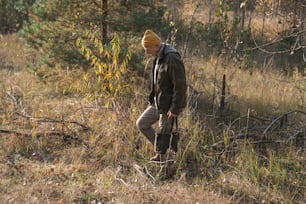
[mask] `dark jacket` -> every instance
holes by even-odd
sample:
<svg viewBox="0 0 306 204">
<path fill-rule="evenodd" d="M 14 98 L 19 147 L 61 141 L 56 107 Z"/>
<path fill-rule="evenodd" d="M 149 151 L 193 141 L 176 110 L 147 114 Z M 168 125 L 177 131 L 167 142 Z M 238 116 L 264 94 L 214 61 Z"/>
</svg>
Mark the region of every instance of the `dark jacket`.
<svg viewBox="0 0 306 204">
<path fill-rule="evenodd" d="M 154 97 L 156 97 L 157 107 L 160 114 L 166 114 L 169 110 L 173 113 L 178 115 L 183 109 L 186 105 L 186 93 L 187 87 L 186 83 L 185 68 L 180 56 L 178 52 L 170 45 L 166 44 L 162 44 L 158 56 L 153 62 L 152 75 L 152 79 L 151 92 L 149 98 L 150 103 L 154 105 Z M 159 57 L 158 63 L 157 80 L 154 86 L 154 69 L 157 62 L 157 58 Z"/>
</svg>

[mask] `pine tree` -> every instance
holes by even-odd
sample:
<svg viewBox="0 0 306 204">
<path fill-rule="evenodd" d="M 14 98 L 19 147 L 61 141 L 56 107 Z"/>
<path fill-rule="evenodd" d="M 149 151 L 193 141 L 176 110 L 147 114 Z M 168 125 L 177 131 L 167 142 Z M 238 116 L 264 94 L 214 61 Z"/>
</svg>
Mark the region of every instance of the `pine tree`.
<svg viewBox="0 0 306 204">
<path fill-rule="evenodd" d="M 153 29 L 157 27 L 160 33 L 167 33 L 168 25 L 163 17 L 166 9 L 163 5 L 158 3 L 159 1 L 146 0 L 130 1 L 92 0 L 86 0 L 82 1 L 76 0 L 37 0 L 30 9 L 29 14 L 30 20 L 24 27 L 20 33 L 32 47 L 40 51 L 46 64 L 53 66 L 62 64 L 63 67 L 85 67 L 90 65 L 75 46 L 75 41 L 79 38 L 84 36 L 87 30 L 93 33 L 105 44 L 109 43 L 115 33 L 127 39 L 132 38 L 136 35 L 140 36 L 145 29 L 149 28 Z M 127 47 L 129 45 L 122 45 Z"/>
</svg>

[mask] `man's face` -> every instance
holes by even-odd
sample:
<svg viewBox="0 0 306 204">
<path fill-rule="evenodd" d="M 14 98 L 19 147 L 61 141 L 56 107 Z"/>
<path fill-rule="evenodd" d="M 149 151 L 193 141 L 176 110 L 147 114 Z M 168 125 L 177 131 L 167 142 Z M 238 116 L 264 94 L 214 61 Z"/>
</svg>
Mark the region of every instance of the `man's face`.
<svg viewBox="0 0 306 204">
<path fill-rule="evenodd" d="M 151 57 L 156 57 L 157 55 L 158 49 L 159 51 L 159 46 L 149 46 L 144 48 L 146 54 L 153 56 Z"/>
</svg>

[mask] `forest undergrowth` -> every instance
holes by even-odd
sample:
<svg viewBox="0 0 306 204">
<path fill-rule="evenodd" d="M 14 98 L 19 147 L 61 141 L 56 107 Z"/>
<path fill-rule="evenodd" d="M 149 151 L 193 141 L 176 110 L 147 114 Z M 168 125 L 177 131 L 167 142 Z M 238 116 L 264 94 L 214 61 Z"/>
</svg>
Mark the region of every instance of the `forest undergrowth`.
<svg viewBox="0 0 306 204">
<path fill-rule="evenodd" d="M 137 118 L 146 106 L 147 83 L 145 78 L 137 76 L 130 77 L 132 94 L 127 98 L 118 98 L 106 107 L 103 99 L 90 97 L 90 101 L 82 94 L 70 89 L 71 85 L 81 83 L 84 71 L 55 68 L 51 70 L 43 69 L 39 72 L 26 65 L 35 61 L 35 57 L 24 51 L 22 44 L 14 34 L 1 38 L 0 45 L 6 49 L 0 51 L 1 60 L 0 79 L 1 92 L 0 161 L 0 200 L 6 203 L 185 203 L 304 203 L 306 198 L 305 146 L 306 122 L 305 91 L 306 87 L 304 75 L 298 72 L 289 77 L 275 71 L 263 71 L 259 69 L 243 70 L 214 56 L 209 59 L 184 58 L 188 81 L 188 106 L 179 119 L 180 140 L 178 153 L 175 158 L 175 175 L 169 179 L 159 178 L 156 173 L 161 166 L 149 164 L 148 159 L 153 153 L 153 149 L 136 128 L 135 123 Z M 134 164 L 147 167 L 153 177 L 149 178 L 135 171 Z"/>
</svg>

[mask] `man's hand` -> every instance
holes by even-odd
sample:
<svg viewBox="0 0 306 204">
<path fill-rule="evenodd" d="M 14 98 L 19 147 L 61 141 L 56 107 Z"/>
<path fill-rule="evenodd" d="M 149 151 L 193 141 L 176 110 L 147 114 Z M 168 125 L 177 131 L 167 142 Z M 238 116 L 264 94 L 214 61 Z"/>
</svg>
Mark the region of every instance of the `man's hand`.
<svg viewBox="0 0 306 204">
<path fill-rule="evenodd" d="M 179 116 L 169 111 L 167 114 L 168 118 L 173 118 Z"/>
</svg>

